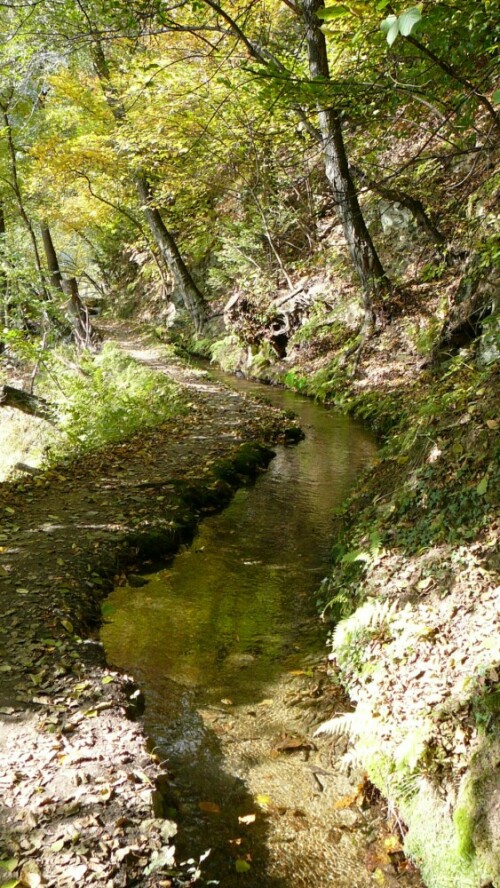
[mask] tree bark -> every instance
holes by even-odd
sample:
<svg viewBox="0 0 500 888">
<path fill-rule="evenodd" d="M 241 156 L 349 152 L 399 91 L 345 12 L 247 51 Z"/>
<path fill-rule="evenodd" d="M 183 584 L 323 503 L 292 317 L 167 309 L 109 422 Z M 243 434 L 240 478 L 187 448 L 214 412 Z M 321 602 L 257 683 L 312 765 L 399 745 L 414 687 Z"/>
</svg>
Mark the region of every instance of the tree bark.
<svg viewBox="0 0 500 888">
<path fill-rule="evenodd" d="M 8 111 L 8 105 L 0 102 L 0 107 L 4 123 L 12 179 L 11 186 L 15 196 L 21 218 L 26 228 L 32 244 L 35 263 L 40 280 L 42 294 L 46 300 L 48 297 L 45 286 L 44 278 L 38 245 L 34 229 L 31 220 L 27 214 L 25 208 L 18 175 L 16 153 Z"/>
<path fill-rule="evenodd" d="M 63 280 L 57 255 L 49 227 L 44 223 L 41 227 L 42 239 L 52 286 L 68 297 L 67 310 L 71 324 L 73 339 L 79 349 L 94 349 L 98 340 L 98 336 L 92 327 L 88 311 L 80 298 L 77 280 L 73 277 Z"/>
<path fill-rule="evenodd" d="M 353 179 L 350 172 L 339 111 L 318 101 L 317 108 L 325 165 L 325 172 L 332 188 L 335 206 L 341 222 L 352 260 L 362 286 L 366 321 L 373 320 L 373 297 L 387 289 L 388 283 L 383 267 L 376 251 L 362 213 Z M 323 0 L 303 0 L 302 9 L 305 26 L 311 79 L 318 82 L 319 88 L 322 82 L 330 80 L 326 43 L 316 12 L 325 6 Z"/>
<path fill-rule="evenodd" d="M 3 265 L 0 265 L 0 318 L 5 325 L 7 321 L 7 279 Z M 0 200 L 0 260 L 3 258 L 4 252 L 6 230 L 3 204 Z M 0 341 L 0 354 L 4 349 L 4 344 Z"/>
<path fill-rule="evenodd" d="M 36 397 L 28 392 L 3 384 L 0 388 L 0 407 L 8 407 L 17 409 L 26 414 L 36 416 L 47 421 L 53 425 L 55 422 L 55 413 L 53 407 L 45 399 Z"/>
<path fill-rule="evenodd" d="M 196 331 L 200 332 L 203 328 L 206 318 L 206 301 L 193 279 L 181 255 L 174 239 L 165 225 L 159 211 L 152 203 L 153 197 L 151 187 L 144 176 L 140 175 L 134 180 L 145 217 L 158 248 L 174 279 L 174 284 L 181 296 L 185 307 L 192 318 Z"/>
<path fill-rule="evenodd" d="M 50 231 L 47 225 L 43 224 L 41 226 L 41 234 L 48 268 L 50 276 L 50 280 L 53 287 L 63 293 L 62 277 L 57 256 Z"/>
</svg>

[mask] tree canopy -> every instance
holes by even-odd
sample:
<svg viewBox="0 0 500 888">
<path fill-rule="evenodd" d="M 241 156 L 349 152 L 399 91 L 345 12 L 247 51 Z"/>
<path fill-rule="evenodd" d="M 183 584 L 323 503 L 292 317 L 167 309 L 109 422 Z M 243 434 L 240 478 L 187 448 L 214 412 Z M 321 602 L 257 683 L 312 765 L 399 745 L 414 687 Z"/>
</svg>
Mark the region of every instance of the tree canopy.
<svg viewBox="0 0 500 888">
<path fill-rule="evenodd" d="M 321 218 L 329 211 L 337 214 L 367 328 L 383 314 L 399 282 L 389 260 L 381 256 L 366 197 L 371 194 L 404 206 L 447 261 L 453 260 L 454 227 L 464 225 L 467 213 L 442 189 L 443 171 L 461 163 L 484 164 L 494 149 L 499 127 L 493 4 L 465 2 L 391 6 L 389 0 L 323 4 L 323 0 L 221 3 L 209 0 L 175 3 L 114 0 L 30 0 L 2 6 L 0 185 L 2 216 L 1 300 L 6 338 L 35 333 L 56 336 L 67 326 L 67 279 L 75 281 L 83 298 L 103 298 L 108 304 L 119 287 L 141 288 L 186 311 L 198 332 L 236 288 L 268 304 L 282 285 L 291 289 L 317 250 Z M 59 286 L 46 248 L 48 230 L 61 277 Z"/>
</svg>

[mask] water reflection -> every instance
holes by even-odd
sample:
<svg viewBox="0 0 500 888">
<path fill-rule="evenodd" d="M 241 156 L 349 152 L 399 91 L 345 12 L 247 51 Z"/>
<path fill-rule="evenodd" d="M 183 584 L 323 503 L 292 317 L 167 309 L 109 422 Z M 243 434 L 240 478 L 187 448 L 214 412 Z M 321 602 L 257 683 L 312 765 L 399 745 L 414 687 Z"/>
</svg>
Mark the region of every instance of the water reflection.
<svg viewBox="0 0 500 888">
<path fill-rule="evenodd" d="M 323 649 L 324 637 L 314 618 L 314 593 L 328 568 L 333 511 L 341 503 L 363 466 L 373 457 L 374 445 L 367 432 L 351 421 L 288 392 L 263 390 L 273 401 L 298 413 L 307 438 L 296 447 L 280 447 L 268 470 L 252 488 L 240 490 L 226 511 L 205 521 L 192 547 L 177 556 L 172 567 L 151 577 L 147 586 L 140 589 L 118 588 L 108 600 L 106 612 L 110 621 L 101 632 L 109 660 L 133 674 L 147 693 L 146 726 L 174 771 L 182 800 L 185 844 L 196 843 L 201 854 L 209 842 L 214 848 L 211 867 L 223 887 L 241 883 L 241 874 L 235 882 L 233 856 L 227 851 L 239 814 L 256 808 L 237 772 L 226 769 L 220 743 L 209 714 L 219 708 L 258 704 L 266 697 L 267 689 L 286 670 L 303 663 L 305 653 Z M 282 881 L 271 878 L 266 869 L 265 823 L 261 821 L 252 838 L 252 884 L 277 887 Z M 216 824 L 198 805 L 205 798 L 221 808 Z M 251 386 L 261 394 L 263 387 Z"/>
</svg>

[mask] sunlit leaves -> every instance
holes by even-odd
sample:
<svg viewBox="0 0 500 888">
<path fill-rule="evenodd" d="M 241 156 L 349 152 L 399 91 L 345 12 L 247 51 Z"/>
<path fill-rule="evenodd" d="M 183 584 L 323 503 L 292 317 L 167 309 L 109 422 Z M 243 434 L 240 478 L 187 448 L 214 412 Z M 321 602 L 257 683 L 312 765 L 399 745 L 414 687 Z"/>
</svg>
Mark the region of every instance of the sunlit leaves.
<svg viewBox="0 0 500 888">
<path fill-rule="evenodd" d="M 340 4 L 336 4 L 335 6 L 331 6 L 323 8 L 318 10 L 317 15 L 321 20 L 326 21 L 330 21 L 344 16 L 350 14 L 350 10 L 347 6 Z"/>
<path fill-rule="evenodd" d="M 422 19 L 421 6 L 415 6 L 406 10 L 398 16 L 391 13 L 380 25 L 381 29 L 386 35 L 387 42 L 391 47 L 399 34 L 405 37 L 410 35 L 414 27 Z"/>
</svg>

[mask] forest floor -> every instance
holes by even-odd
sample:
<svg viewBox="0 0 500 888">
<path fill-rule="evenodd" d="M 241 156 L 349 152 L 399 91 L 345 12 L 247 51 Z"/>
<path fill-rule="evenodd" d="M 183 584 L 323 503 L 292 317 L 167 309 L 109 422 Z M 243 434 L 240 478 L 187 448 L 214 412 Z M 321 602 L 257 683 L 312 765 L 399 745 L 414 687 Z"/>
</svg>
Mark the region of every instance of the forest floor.
<svg viewBox="0 0 500 888">
<path fill-rule="evenodd" d="M 281 439 L 294 424 L 279 412 L 210 382 L 135 336 L 122 335 L 123 345 L 135 358 L 170 374 L 182 388 L 186 409 L 181 416 L 131 439 L 55 469 L 0 486 L 1 531 L 0 540 L 0 884 L 30 886 L 119 885 L 173 885 L 165 873 L 173 863 L 171 840 L 177 827 L 164 816 L 164 793 L 169 780 L 156 757 L 148 752 L 138 717 L 144 701 L 131 679 L 108 668 L 96 636 L 102 600 L 111 589 L 117 572 L 129 572 L 152 558 L 158 563 L 191 538 L 200 517 L 225 505 L 237 485 L 248 482 L 272 457 L 268 444 Z M 217 476 L 217 466 L 236 465 L 231 485 Z"/>
</svg>

